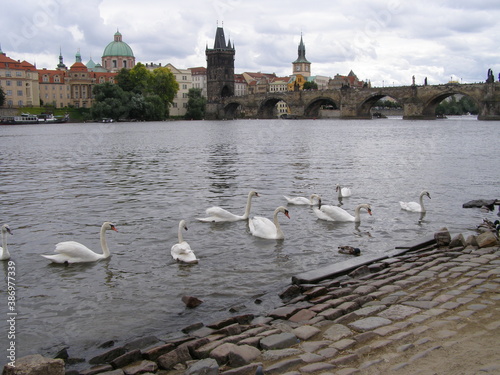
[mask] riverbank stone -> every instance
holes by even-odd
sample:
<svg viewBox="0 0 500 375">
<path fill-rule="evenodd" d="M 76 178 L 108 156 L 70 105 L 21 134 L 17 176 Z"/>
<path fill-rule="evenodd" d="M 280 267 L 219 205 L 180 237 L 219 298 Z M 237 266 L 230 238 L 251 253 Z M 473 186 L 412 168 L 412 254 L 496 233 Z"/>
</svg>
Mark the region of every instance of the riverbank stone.
<svg viewBox="0 0 500 375">
<path fill-rule="evenodd" d="M 265 350 L 283 349 L 295 345 L 298 341 L 296 336 L 292 333 L 285 332 L 283 333 L 276 334 L 266 337 L 262 338 L 260 341 L 260 346 Z"/>
<path fill-rule="evenodd" d="M 15 366 L 6 365 L 3 370 L 3 375 L 65 375 L 64 361 L 61 359 L 55 359 L 43 357 L 40 353 L 19 358 L 15 363 Z"/>
</svg>

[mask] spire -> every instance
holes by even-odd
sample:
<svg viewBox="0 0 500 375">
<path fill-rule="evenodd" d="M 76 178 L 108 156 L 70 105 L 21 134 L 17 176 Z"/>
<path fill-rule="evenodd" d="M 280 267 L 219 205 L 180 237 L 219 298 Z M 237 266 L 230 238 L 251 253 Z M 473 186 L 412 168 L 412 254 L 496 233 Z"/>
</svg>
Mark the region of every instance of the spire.
<svg viewBox="0 0 500 375">
<path fill-rule="evenodd" d="M 80 62 L 80 63 L 82 62 L 81 57 L 80 50 L 79 48 L 75 56 L 75 62 Z"/>
<path fill-rule="evenodd" d="M 60 46 L 59 64 L 58 62 L 57 69 L 60 70 L 67 70 L 67 68 L 63 61 L 62 50 Z"/>
<path fill-rule="evenodd" d="M 302 32 L 300 42 L 298 48 L 298 57 L 296 61 L 293 62 L 295 63 L 311 63 L 306 59 L 305 52 L 306 54 L 305 47 L 303 41 Z"/>
</svg>

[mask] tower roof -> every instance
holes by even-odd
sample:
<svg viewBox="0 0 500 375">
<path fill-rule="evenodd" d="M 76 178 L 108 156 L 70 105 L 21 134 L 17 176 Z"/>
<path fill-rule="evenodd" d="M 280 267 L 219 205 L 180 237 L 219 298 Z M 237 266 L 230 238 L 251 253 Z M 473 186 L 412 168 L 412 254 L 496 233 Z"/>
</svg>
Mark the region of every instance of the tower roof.
<svg viewBox="0 0 500 375">
<path fill-rule="evenodd" d="M 126 43 L 122 41 L 122 35 L 118 30 L 114 35 L 114 41 L 110 42 L 105 48 L 102 57 L 111 56 L 115 56 L 134 57 L 133 52 L 130 46 Z"/>
<path fill-rule="evenodd" d="M 299 42 L 298 51 L 298 58 L 292 63 L 311 63 L 306 59 L 305 54 L 305 45 L 304 45 L 302 36 L 301 34 L 300 44 Z"/>
<path fill-rule="evenodd" d="M 224 31 L 222 27 L 217 27 L 214 44 L 214 49 L 230 50 L 234 48 L 231 47 L 231 43 L 229 40 L 227 45 L 226 46 Z"/>
</svg>

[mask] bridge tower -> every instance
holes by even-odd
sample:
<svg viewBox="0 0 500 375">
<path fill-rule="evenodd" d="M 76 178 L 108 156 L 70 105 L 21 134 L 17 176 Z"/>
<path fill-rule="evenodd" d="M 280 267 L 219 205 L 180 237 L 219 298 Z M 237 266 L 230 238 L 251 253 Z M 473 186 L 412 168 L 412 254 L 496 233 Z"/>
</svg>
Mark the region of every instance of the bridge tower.
<svg viewBox="0 0 500 375">
<path fill-rule="evenodd" d="M 303 76 L 304 77 L 310 77 L 311 73 L 311 64 L 312 63 L 307 60 L 305 55 L 306 51 L 305 50 L 305 46 L 303 42 L 302 33 L 301 36 L 300 42 L 298 48 L 298 58 L 292 63 L 293 67 L 293 75 L 297 75 L 299 74 Z"/>
<path fill-rule="evenodd" d="M 235 53 L 234 44 L 232 46 L 230 39 L 226 45 L 223 27 L 217 27 L 213 49 L 206 48 L 207 70 L 207 92 L 208 102 L 211 103 L 219 102 L 221 97 L 233 96 L 235 91 L 234 70 L 234 57 Z"/>
</svg>

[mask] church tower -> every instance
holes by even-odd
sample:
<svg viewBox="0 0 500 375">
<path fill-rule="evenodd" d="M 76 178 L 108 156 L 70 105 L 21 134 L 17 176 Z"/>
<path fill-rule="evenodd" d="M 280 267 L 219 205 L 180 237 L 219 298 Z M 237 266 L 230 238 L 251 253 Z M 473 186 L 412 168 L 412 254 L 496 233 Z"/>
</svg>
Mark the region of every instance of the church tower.
<svg viewBox="0 0 500 375">
<path fill-rule="evenodd" d="M 233 96 L 235 91 L 234 70 L 234 57 L 235 53 L 234 44 L 231 46 L 230 39 L 226 45 L 223 27 L 217 27 L 214 45 L 213 49 L 206 48 L 207 70 L 207 92 L 208 102 L 216 102 L 221 97 Z"/>
<path fill-rule="evenodd" d="M 293 65 L 293 75 L 297 75 L 299 74 L 305 77 L 309 77 L 311 75 L 311 71 L 310 69 L 311 63 L 306 59 L 305 54 L 305 46 L 303 42 L 302 35 L 301 33 L 300 45 L 299 43 L 298 50 L 298 58 L 292 63 Z"/>
</svg>

